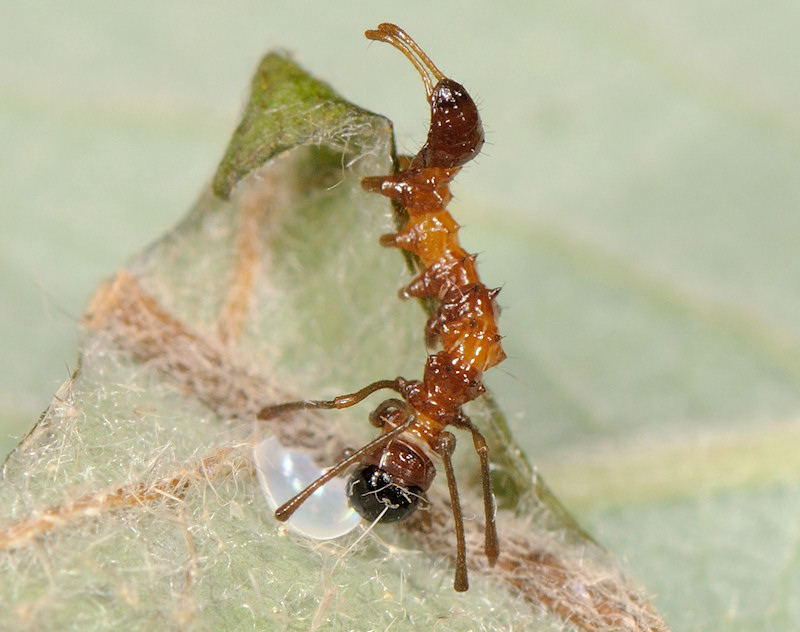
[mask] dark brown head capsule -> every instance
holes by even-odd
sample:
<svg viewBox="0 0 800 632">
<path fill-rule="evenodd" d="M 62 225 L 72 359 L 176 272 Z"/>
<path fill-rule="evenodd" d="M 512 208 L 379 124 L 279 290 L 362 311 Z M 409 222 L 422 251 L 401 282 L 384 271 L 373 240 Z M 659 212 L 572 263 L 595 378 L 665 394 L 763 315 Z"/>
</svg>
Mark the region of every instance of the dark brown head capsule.
<svg viewBox="0 0 800 632">
<path fill-rule="evenodd" d="M 438 82 L 430 95 L 431 111 L 431 121 L 427 141 L 412 162 L 412 167 L 434 167 L 453 168 L 461 166 L 476 156 L 480 151 L 484 142 L 484 135 L 479 113 L 474 102 L 462 85 L 445 77 Z"/>
</svg>

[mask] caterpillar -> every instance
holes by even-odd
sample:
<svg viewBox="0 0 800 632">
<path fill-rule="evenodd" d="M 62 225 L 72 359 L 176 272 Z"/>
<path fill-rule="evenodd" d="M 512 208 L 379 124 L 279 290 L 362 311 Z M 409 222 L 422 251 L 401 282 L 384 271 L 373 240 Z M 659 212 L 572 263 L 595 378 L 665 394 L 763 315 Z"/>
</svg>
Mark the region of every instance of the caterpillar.
<svg viewBox="0 0 800 632">
<path fill-rule="evenodd" d="M 439 344 L 441 350 L 428 356 L 421 380 L 394 379 L 377 381 L 356 392 L 328 400 L 291 402 L 262 408 L 257 417 L 265 421 L 291 411 L 311 409 L 342 409 L 356 404 L 378 390 L 391 389 L 399 396 L 385 400 L 370 415 L 370 422 L 381 429 L 379 436 L 329 469 L 305 489 L 277 509 L 274 516 L 284 522 L 322 485 L 355 464 L 346 490 L 350 505 L 366 520 L 392 522 L 408 518 L 424 500 L 436 472 L 432 457 L 440 458 L 444 466 L 452 508 L 456 538 L 455 591 L 467 591 L 468 583 L 464 526 L 452 457 L 456 441 L 448 426 L 469 431 L 481 466 L 485 519 L 484 552 L 491 566 L 497 561 L 499 550 L 487 441 L 461 408 L 484 393 L 483 372 L 505 360 L 497 325 L 496 289 L 489 289 L 479 280 L 474 257 L 460 246 L 457 235 L 459 227 L 445 207 L 451 199 L 449 184 L 464 165 L 478 154 L 485 140 L 481 120 L 475 103 L 462 85 L 446 77 L 408 34 L 395 24 L 385 23 L 365 32 L 366 38 L 391 44 L 407 57 L 422 77 L 432 116 L 426 142 L 415 156 L 401 158 L 401 170 L 391 175 L 365 177 L 361 187 L 387 197 L 403 206 L 408 214 L 405 226 L 396 233 L 382 236 L 379 244 L 404 250 L 418 258 L 423 271 L 401 291 L 404 298 L 436 299 L 440 305 L 424 326 L 427 344 Z"/>
</svg>

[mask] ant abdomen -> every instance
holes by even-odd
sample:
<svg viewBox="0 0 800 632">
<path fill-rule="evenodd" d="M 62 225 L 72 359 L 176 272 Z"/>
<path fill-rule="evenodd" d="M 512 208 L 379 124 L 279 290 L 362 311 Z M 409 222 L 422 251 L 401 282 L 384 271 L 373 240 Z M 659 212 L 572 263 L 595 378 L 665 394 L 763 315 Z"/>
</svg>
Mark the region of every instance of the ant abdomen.
<svg viewBox="0 0 800 632">
<path fill-rule="evenodd" d="M 351 474 L 347 488 L 348 499 L 353 509 L 365 519 L 370 521 L 393 522 L 400 521 L 411 515 L 422 501 L 427 502 L 424 494 L 433 482 L 436 472 L 434 464 L 420 446 L 414 445 L 411 438 L 399 438 L 376 450 L 364 454 L 359 461 L 359 465 Z M 395 428 L 403 423 L 411 411 L 403 400 L 389 399 L 380 404 L 370 415 L 370 421 L 385 430 Z"/>
<path fill-rule="evenodd" d="M 383 523 L 403 521 L 416 511 L 421 501 L 427 502 L 421 489 L 412 485 L 400 485 L 396 483 L 393 477 L 375 465 L 371 465 L 358 468 L 352 473 L 347 488 L 347 498 L 350 505 L 361 517 L 370 522 L 378 520 Z"/>
</svg>

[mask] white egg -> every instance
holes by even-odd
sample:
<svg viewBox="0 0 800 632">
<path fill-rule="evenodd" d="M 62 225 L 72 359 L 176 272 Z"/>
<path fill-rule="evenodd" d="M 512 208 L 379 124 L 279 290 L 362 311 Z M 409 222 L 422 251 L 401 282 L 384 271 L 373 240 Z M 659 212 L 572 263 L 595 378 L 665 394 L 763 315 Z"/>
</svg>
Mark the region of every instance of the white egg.
<svg viewBox="0 0 800 632">
<path fill-rule="evenodd" d="M 325 471 L 320 469 L 304 451 L 285 447 L 273 436 L 267 436 L 254 447 L 254 458 L 258 479 L 269 506 L 273 511 L 301 491 Z M 286 523 L 296 532 L 310 538 L 320 540 L 332 539 L 346 534 L 359 524 L 361 518 L 350 507 L 346 498 L 346 479 L 336 477 L 312 494 Z"/>
</svg>

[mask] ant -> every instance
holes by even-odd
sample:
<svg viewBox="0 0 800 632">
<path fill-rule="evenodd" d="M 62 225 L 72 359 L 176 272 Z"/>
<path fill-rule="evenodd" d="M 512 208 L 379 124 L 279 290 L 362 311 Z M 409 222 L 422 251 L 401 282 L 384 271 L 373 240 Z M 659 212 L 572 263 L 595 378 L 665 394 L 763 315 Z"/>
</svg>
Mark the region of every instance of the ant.
<svg viewBox="0 0 800 632">
<path fill-rule="evenodd" d="M 445 208 L 451 197 L 449 185 L 462 166 L 478 154 L 485 140 L 477 107 L 463 86 L 446 77 L 416 43 L 397 25 L 386 23 L 364 33 L 368 39 L 385 42 L 400 50 L 420 72 L 431 109 L 431 123 L 425 144 L 415 156 L 400 158 L 401 170 L 393 175 L 365 177 L 361 184 L 366 191 L 380 193 L 406 208 L 408 216 L 405 227 L 396 233 L 382 236 L 379 244 L 413 253 L 425 268 L 402 292 L 402 298 L 435 298 L 440 306 L 427 322 L 425 332 L 428 344 L 440 343 L 441 350 L 427 357 L 422 380 L 393 379 L 377 381 L 355 392 L 324 401 L 298 401 L 263 408 L 257 418 L 267 420 L 292 411 L 314 409 L 347 409 L 379 390 L 394 390 L 400 397 L 386 399 L 368 417 L 381 431 L 379 436 L 338 463 L 274 512 L 277 520 L 286 521 L 320 487 L 356 463 L 348 484 L 348 503 L 367 521 L 395 522 L 409 517 L 424 499 L 436 473 L 432 458 L 437 455 L 444 465 L 455 526 L 457 550 L 454 589 L 460 592 L 468 589 L 464 523 L 452 460 L 456 439 L 447 426 L 470 431 L 480 463 L 485 514 L 485 554 L 491 566 L 496 562 L 499 552 L 487 440 L 461 409 L 464 404 L 478 397 L 486 390 L 481 380 L 483 372 L 505 359 L 496 322 L 499 311 L 494 300 L 500 290 L 485 288 L 475 268 L 475 257 L 462 249 L 457 238 L 458 225 Z"/>
</svg>

